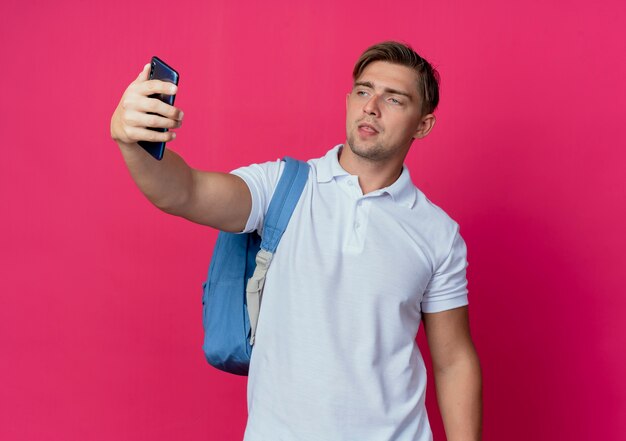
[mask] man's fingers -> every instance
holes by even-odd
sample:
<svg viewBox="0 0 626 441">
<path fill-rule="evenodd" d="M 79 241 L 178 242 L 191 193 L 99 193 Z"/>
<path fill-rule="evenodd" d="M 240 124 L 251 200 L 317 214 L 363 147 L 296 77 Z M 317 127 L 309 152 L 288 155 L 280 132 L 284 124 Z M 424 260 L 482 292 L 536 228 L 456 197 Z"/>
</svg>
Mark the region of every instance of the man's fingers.
<svg viewBox="0 0 626 441">
<path fill-rule="evenodd" d="M 129 139 L 131 139 L 135 142 L 139 141 L 160 142 L 170 142 L 176 138 L 175 132 L 169 131 L 165 132 L 161 132 L 138 127 L 126 127 L 126 133 Z"/>
<path fill-rule="evenodd" d="M 138 93 L 148 96 L 154 94 L 159 94 L 172 95 L 176 94 L 177 90 L 177 86 L 171 83 L 158 80 L 147 80 L 139 84 L 137 90 Z"/>
<path fill-rule="evenodd" d="M 134 107 L 137 111 L 148 113 L 154 113 L 173 120 L 182 121 L 183 116 L 183 112 L 179 109 L 175 107 L 165 103 L 160 100 L 156 98 L 138 99 Z"/>
<path fill-rule="evenodd" d="M 177 87 L 170 83 L 157 80 L 149 80 L 150 64 L 146 64 L 136 79 L 127 88 L 111 119 L 111 137 L 119 142 L 128 143 L 140 141 L 168 142 L 174 139 L 176 135 L 172 132 L 162 132 L 146 129 L 149 128 L 171 129 L 180 127 L 183 116 L 183 111 L 150 96 L 159 94 L 172 95 L 176 93 Z"/>
<path fill-rule="evenodd" d="M 149 73 L 150 65 L 149 63 L 145 65 L 144 66 L 142 70 L 139 74 L 136 80 L 136 81 L 140 82 L 147 81 L 149 77 Z"/>
<path fill-rule="evenodd" d="M 136 127 L 166 128 L 170 129 L 173 128 L 178 128 L 182 125 L 181 121 L 171 119 L 155 114 L 146 113 L 133 110 L 128 110 L 125 115 L 125 120 L 126 124 Z"/>
</svg>

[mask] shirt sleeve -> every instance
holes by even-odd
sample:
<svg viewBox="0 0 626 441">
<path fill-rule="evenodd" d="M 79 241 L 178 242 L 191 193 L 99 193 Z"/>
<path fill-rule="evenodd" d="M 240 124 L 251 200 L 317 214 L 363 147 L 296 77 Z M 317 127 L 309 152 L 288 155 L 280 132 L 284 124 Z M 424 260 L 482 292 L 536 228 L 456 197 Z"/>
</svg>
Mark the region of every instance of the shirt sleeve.
<svg viewBox="0 0 626 441">
<path fill-rule="evenodd" d="M 464 306 L 468 304 L 466 271 L 467 263 L 467 251 L 465 243 L 457 229 L 450 249 L 447 255 L 436 269 L 427 287 L 421 302 L 421 306 L 422 312 L 429 313 L 439 312 Z"/>
<path fill-rule="evenodd" d="M 254 164 L 236 169 L 229 173 L 238 176 L 244 180 L 250 190 L 252 202 L 251 211 L 248 220 L 244 229 L 241 233 L 248 233 L 256 231 L 261 235 L 265 215 L 281 174 L 284 168 L 284 162 L 279 159 L 275 161 L 258 164 Z"/>
</svg>

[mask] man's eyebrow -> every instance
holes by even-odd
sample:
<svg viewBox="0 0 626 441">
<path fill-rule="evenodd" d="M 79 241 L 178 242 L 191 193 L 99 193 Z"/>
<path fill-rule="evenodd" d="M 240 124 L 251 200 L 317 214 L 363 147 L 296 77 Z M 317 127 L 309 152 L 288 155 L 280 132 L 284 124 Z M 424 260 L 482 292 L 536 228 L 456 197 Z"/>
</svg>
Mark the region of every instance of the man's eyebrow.
<svg viewBox="0 0 626 441">
<path fill-rule="evenodd" d="M 383 91 L 387 93 L 395 94 L 405 96 L 410 100 L 414 99 L 413 98 L 409 93 L 402 91 L 390 88 L 384 88 Z M 358 81 L 354 83 L 354 86 L 360 86 L 369 88 L 373 90 L 375 89 L 374 84 L 369 81 Z"/>
</svg>

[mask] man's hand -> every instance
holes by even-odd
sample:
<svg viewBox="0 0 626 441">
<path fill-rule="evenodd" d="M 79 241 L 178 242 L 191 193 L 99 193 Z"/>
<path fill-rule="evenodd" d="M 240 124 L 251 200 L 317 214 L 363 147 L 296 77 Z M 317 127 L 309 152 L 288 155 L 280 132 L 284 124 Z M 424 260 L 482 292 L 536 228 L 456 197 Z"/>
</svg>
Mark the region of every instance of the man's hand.
<svg viewBox="0 0 626 441">
<path fill-rule="evenodd" d="M 177 85 L 157 80 L 148 80 L 150 64 L 146 64 L 135 81 L 130 84 L 124 93 L 119 104 L 113 114 L 111 121 L 111 136 L 119 144 L 133 144 L 139 141 L 168 142 L 174 140 L 176 135 L 173 131 L 161 132 L 147 129 L 146 127 L 173 129 L 180 127 L 183 119 L 183 112 L 179 109 L 163 102 L 156 98 L 150 98 L 150 95 L 159 94 L 174 95 L 177 90 Z"/>
</svg>

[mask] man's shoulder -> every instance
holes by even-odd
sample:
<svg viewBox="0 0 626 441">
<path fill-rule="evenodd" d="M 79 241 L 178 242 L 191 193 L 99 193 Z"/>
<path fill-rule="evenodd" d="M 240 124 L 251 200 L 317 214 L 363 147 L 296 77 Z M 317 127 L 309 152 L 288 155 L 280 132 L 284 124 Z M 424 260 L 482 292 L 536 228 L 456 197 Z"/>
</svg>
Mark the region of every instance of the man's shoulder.
<svg viewBox="0 0 626 441">
<path fill-rule="evenodd" d="M 336 146 L 321 156 L 305 160 L 299 158 L 297 154 L 287 154 L 277 159 L 264 162 L 252 163 L 249 165 L 240 167 L 229 172 L 244 178 L 254 176 L 264 179 L 268 183 L 270 188 L 274 187 L 280 178 L 284 170 L 284 158 L 288 157 L 305 162 L 309 165 L 314 175 L 316 175 L 319 168 L 323 162 L 328 160 L 329 156 Z"/>
<path fill-rule="evenodd" d="M 449 250 L 456 237 L 460 235 L 460 226 L 446 211 L 430 199 L 417 187 L 415 187 L 417 196 L 413 210 L 412 221 L 413 227 L 417 229 L 427 242 L 434 246 L 438 250 L 445 253 Z"/>
<path fill-rule="evenodd" d="M 416 207 L 427 212 L 429 216 L 433 218 L 443 225 L 448 225 L 458 227 L 457 222 L 442 208 L 431 200 L 422 190 L 415 186 L 416 194 Z"/>
</svg>

